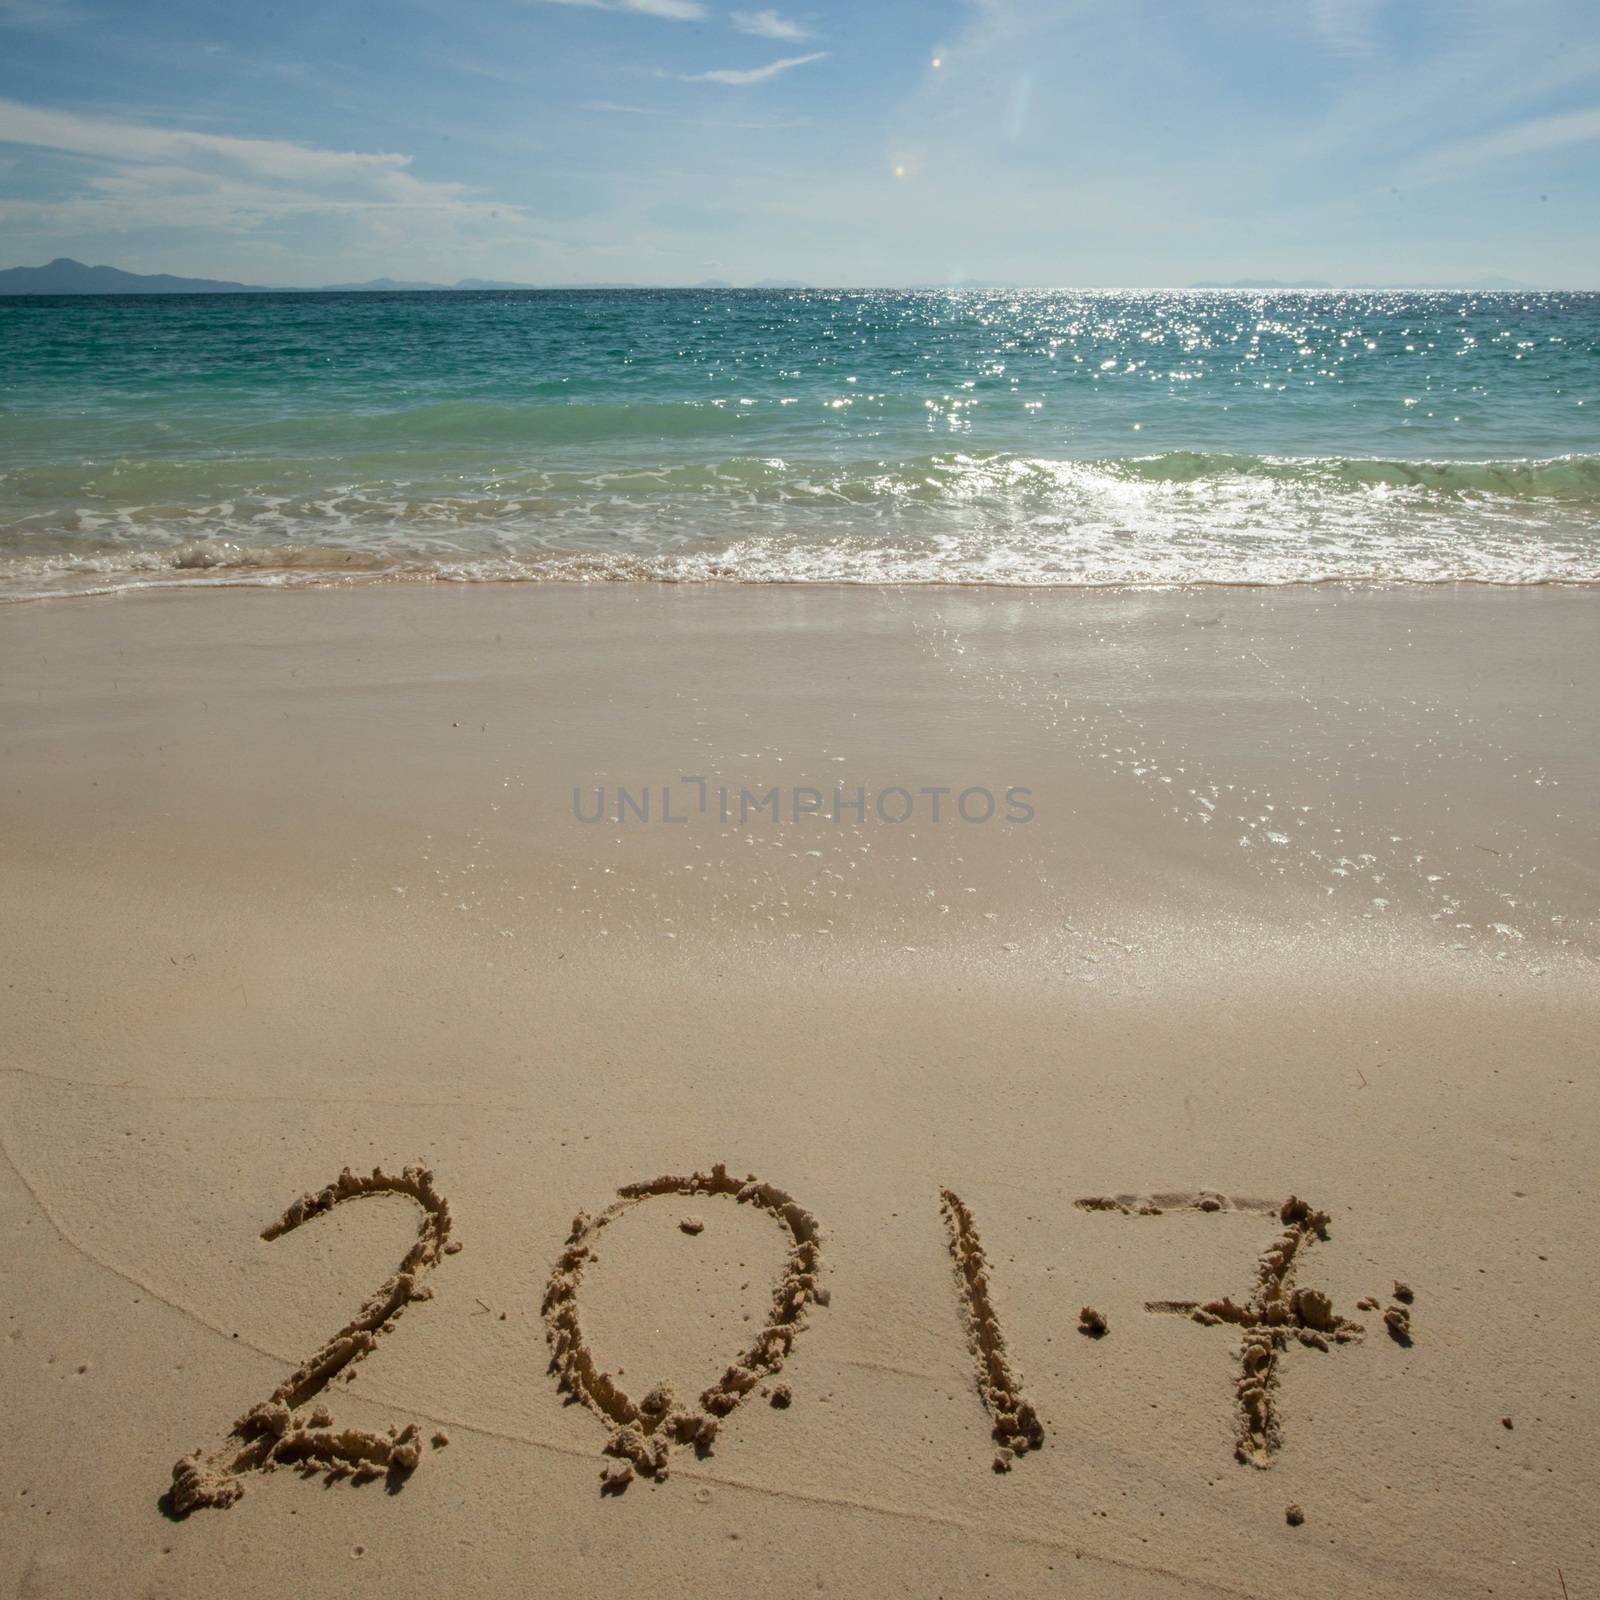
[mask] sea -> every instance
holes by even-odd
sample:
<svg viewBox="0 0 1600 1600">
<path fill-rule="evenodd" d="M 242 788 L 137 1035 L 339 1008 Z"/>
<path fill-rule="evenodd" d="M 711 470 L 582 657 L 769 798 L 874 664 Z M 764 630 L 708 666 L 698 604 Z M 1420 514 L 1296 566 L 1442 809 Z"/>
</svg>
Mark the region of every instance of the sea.
<svg viewBox="0 0 1600 1600">
<path fill-rule="evenodd" d="M 0 299 L 0 600 L 160 586 L 612 581 L 1157 587 L 1342 583 L 1600 583 L 1600 293 L 971 290 L 949 291 L 524 291 L 19 297 Z"/>
</svg>

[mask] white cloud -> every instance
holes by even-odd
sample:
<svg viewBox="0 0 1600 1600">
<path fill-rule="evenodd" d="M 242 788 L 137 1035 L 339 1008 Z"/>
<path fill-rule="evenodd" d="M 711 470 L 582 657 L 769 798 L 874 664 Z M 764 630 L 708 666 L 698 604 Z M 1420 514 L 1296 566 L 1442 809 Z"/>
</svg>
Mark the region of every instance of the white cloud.
<svg viewBox="0 0 1600 1600">
<path fill-rule="evenodd" d="M 46 29 L 70 26 L 85 21 L 85 13 L 75 0 L 0 0 L 0 26 Z"/>
<path fill-rule="evenodd" d="M 697 0 L 541 0 L 545 3 L 589 9 L 627 12 L 669 20 L 690 22 L 706 20 L 707 8 Z"/>
<path fill-rule="evenodd" d="M 1352 58 L 1366 58 L 1376 53 L 1375 34 L 1379 0 L 1311 0 L 1308 13 L 1313 30 L 1335 53 Z"/>
<path fill-rule="evenodd" d="M 705 82 L 739 86 L 749 85 L 765 81 L 798 67 L 825 59 L 829 53 L 827 51 L 780 59 L 761 67 L 749 69 L 716 69 L 694 74 L 674 74 L 685 82 Z"/>
<path fill-rule="evenodd" d="M 0 198 L 0 223 L 42 240 L 102 239 L 160 229 L 208 229 L 269 248 L 272 235 L 314 217 L 335 249 L 413 253 L 422 241 L 443 256 L 491 240 L 495 246 L 541 249 L 551 242 L 521 208 L 500 203 L 461 183 L 420 179 L 407 170 L 412 157 L 397 153 L 326 150 L 282 140 L 242 138 L 40 108 L 0 97 L 0 143 L 50 150 L 81 158 L 88 166 L 74 192 L 50 201 Z"/>
<path fill-rule="evenodd" d="M 731 22 L 736 30 L 755 36 L 778 40 L 797 42 L 809 37 L 808 31 L 795 22 L 782 16 L 774 8 L 750 12 L 734 11 L 731 15 Z"/>
<path fill-rule="evenodd" d="M 1514 124 L 1489 134 L 1463 139 L 1442 147 L 1425 156 L 1412 172 L 1413 180 L 1444 176 L 1487 162 L 1540 154 L 1600 139 L 1600 107 L 1542 117 Z"/>
<path fill-rule="evenodd" d="M 160 127 L 32 106 L 14 100 L 0 99 L 0 142 L 34 146 L 120 163 L 168 163 L 195 164 L 281 182 L 305 183 L 317 187 L 342 184 L 384 189 L 394 194 L 409 187 L 418 190 L 453 188 L 458 186 L 422 185 L 404 173 L 412 158 L 401 154 L 330 151 L 280 140 L 250 139 Z"/>
</svg>

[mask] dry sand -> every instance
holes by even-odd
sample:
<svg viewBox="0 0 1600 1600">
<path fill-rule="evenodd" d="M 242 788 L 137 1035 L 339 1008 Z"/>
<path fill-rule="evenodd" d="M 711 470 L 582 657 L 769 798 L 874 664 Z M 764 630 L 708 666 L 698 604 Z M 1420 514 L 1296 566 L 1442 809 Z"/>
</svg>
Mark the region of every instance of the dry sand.
<svg viewBox="0 0 1600 1600">
<path fill-rule="evenodd" d="M 1595 1191 L 1600 627 L 1588 593 L 1427 590 L 1135 595 L 634 588 L 381 589 L 141 595 L 0 610 L 0 1303 L 0 1593 L 203 1596 L 707 1593 L 1526 1596 L 1596 1594 Z M 738 795 L 909 790 L 915 821 L 737 818 Z M 1029 822 L 953 817 L 960 792 L 1028 788 Z M 651 823 L 614 822 L 617 786 L 655 789 Z M 611 822 L 577 821 L 572 788 L 608 790 Z"/>
</svg>

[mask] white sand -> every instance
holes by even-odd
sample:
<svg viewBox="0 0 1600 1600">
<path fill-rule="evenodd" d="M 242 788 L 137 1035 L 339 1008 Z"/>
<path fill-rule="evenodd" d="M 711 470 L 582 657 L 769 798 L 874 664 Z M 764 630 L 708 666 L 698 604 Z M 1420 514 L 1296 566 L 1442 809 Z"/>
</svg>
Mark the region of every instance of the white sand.
<svg viewBox="0 0 1600 1600">
<path fill-rule="evenodd" d="M 1592 1510 L 1600 632 L 1587 594 L 1485 590 L 1152 595 L 596 589 L 134 595 L 0 611 L 0 1591 L 19 1594 L 1116 1594 L 1560 1595 L 1600 1586 Z M 725 1164 L 788 1193 L 822 1231 L 798 1335 L 721 1419 L 711 1454 L 674 1445 L 665 1479 L 601 1497 L 612 1427 L 548 1373 L 546 1288 L 578 1211 L 603 1212 L 621 1185 Z M 770 1320 L 791 1231 L 771 1212 L 717 1194 L 671 1195 L 633 1205 L 600 1230 L 577 1291 L 586 1348 L 637 1403 L 659 1381 L 691 1412 Z M 460 1253 L 441 1255 L 395 1322 L 301 1411 L 328 1409 L 328 1434 L 414 1426 L 420 1461 L 403 1481 L 307 1483 L 289 1467 L 242 1476 L 228 1507 L 170 1521 L 157 1506 L 184 1455 L 230 1460 L 228 1435 L 401 1266 L 424 1214 L 396 1195 L 351 1200 L 271 1241 L 260 1236 L 343 1167 L 434 1172 Z M 582 825 L 571 787 L 1030 788 L 1033 821 Z M 1273 1353 L 1270 1436 L 1238 1461 L 1241 1326 L 1145 1308 L 1222 1297 L 1268 1311 L 1262 1262 L 1291 1193 L 1328 1213 L 1279 1286 L 1326 1294 L 1326 1315 L 1362 1325 L 1324 1352 L 1322 1301 L 1301 1296 Z M 1044 1441 L 995 1472 L 994 1418 L 981 1395 L 939 1193 L 962 1199 L 988 1260 L 984 1291 L 1021 1399 L 1037 1408 Z M 1407 1282 L 1412 1344 L 1389 1336 L 1386 1310 Z"/>
</svg>

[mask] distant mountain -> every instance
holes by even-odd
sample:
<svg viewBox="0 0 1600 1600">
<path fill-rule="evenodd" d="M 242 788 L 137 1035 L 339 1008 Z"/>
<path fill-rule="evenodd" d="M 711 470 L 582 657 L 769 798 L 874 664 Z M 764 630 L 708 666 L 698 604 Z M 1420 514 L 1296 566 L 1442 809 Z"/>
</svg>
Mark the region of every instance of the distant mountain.
<svg viewBox="0 0 1600 1600">
<path fill-rule="evenodd" d="M 0 270 L 0 295 L 123 294 L 172 293 L 220 293 L 261 292 L 249 285 L 232 281 L 182 277 L 166 274 L 149 275 L 132 273 L 108 266 L 89 266 L 69 258 L 59 258 L 41 267 L 22 267 Z"/>
<path fill-rule="evenodd" d="M 1199 289 L 1298 291 L 1321 291 L 1339 288 L 1361 291 L 1447 291 L 1514 292 L 1532 290 L 1534 286 L 1514 279 L 1492 275 L 1472 280 L 1450 280 L 1403 282 L 1357 282 L 1339 285 L 1317 280 L 1286 281 L 1269 279 L 1243 279 L 1226 282 L 1204 281 L 1193 283 L 1189 287 Z"/>
<path fill-rule="evenodd" d="M 385 277 L 365 281 L 324 285 L 312 292 L 413 292 L 446 290 L 451 286 L 430 282 L 397 280 Z"/>
<path fill-rule="evenodd" d="M 0 295 L 299 293 L 365 293 L 558 290 L 567 291 L 615 291 L 656 287 L 630 282 L 599 282 L 540 285 L 465 277 L 453 285 L 381 277 L 363 281 L 325 285 L 319 289 L 275 288 L 232 281 L 161 274 L 139 274 L 104 265 L 90 266 L 69 258 L 58 258 L 43 266 L 0 269 Z M 1359 283 L 1337 286 L 1358 291 L 1437 291 L 1530 292 L 1534 286 L 1507 277 L 1487 276 L 1475 280 L 1451 282 Z M 1194 289 L 1270 291 L 1328 291 L 1336 286 L 1325 281 L 1252 278 L 1225 282 L 1206 280 L 1189 285 Z M 1011 290 L 1021 285 L 977 280 L 960 281 L 906 285 L 912 290 L 988 289 Z M 754 290 L 798 290 L 813 287 L 799 280 L 764 279 L 747 286 Z M 688 285 L 689 289 L 720 291 L 739 287 L 725 280 L 715 279 Z"/>
<path fill-rule="evenodd" d="M 461 279 L 453 285 L 424 281 L 406 281 L 382 277 L 361 282 L 324 285 L 320 289 L 306 292 L 451 292 L 497 290 L 527 290 L 536 287 L 530 284 L 470 278 Z"/>
<path fill-rule="evenodd" d="M 757 291 L 801 290 L 809 289 L 815 286 L 801 280 L 777 279 L 770 278 L 754 281 L 745 285 L 739 285 L 723 280 L 706 280 L 686 286 L 693 289 L 730 290 L 742 288 Z"/>
<path fill-rule="evenodd" d="M 184 277 L 168 274 L 139 274 L 108 266 L 89 266 L 69 258 L 59 258 L 41 267 L 17 267 L 0 271 L 0 295 L 258 293 L 303 292 L 416 292 L 462 290 L 521 290 L 533 285 L 466 278 L 453 286 L 434 282 L 398 280 L 386 277 L 358 282 L 327 285 L 315 290 L 276 289 L 226 280 Z"/>
<path fill-rule="evenodd" d="M 363 281 L 331 284 L 314 289 L 274 288 L 225 280 L 183 277 L 169 274 L 139 274 L 108 266 L 89 266 L 69 258 L 59 258 L 41 267 L 22 267 L 0 270 L 0 296 L 17 295 L 249 293 L 372 293 L 482 291 L 521 291 L 540 288 L 570 290 L 630 290 L 650 287 L 630 282 L 600 282 L 557 285 L 541 285 L 466 277 L 453 285 L 381 277 Z M 757 289 L 800 289 L 808 286 L 784 280 L 766 280 L 751 286 Z M 730 290 L 736 286 L 723 280 L 709 280 L 689 286 L 696 289 Z"/>
</svg>

